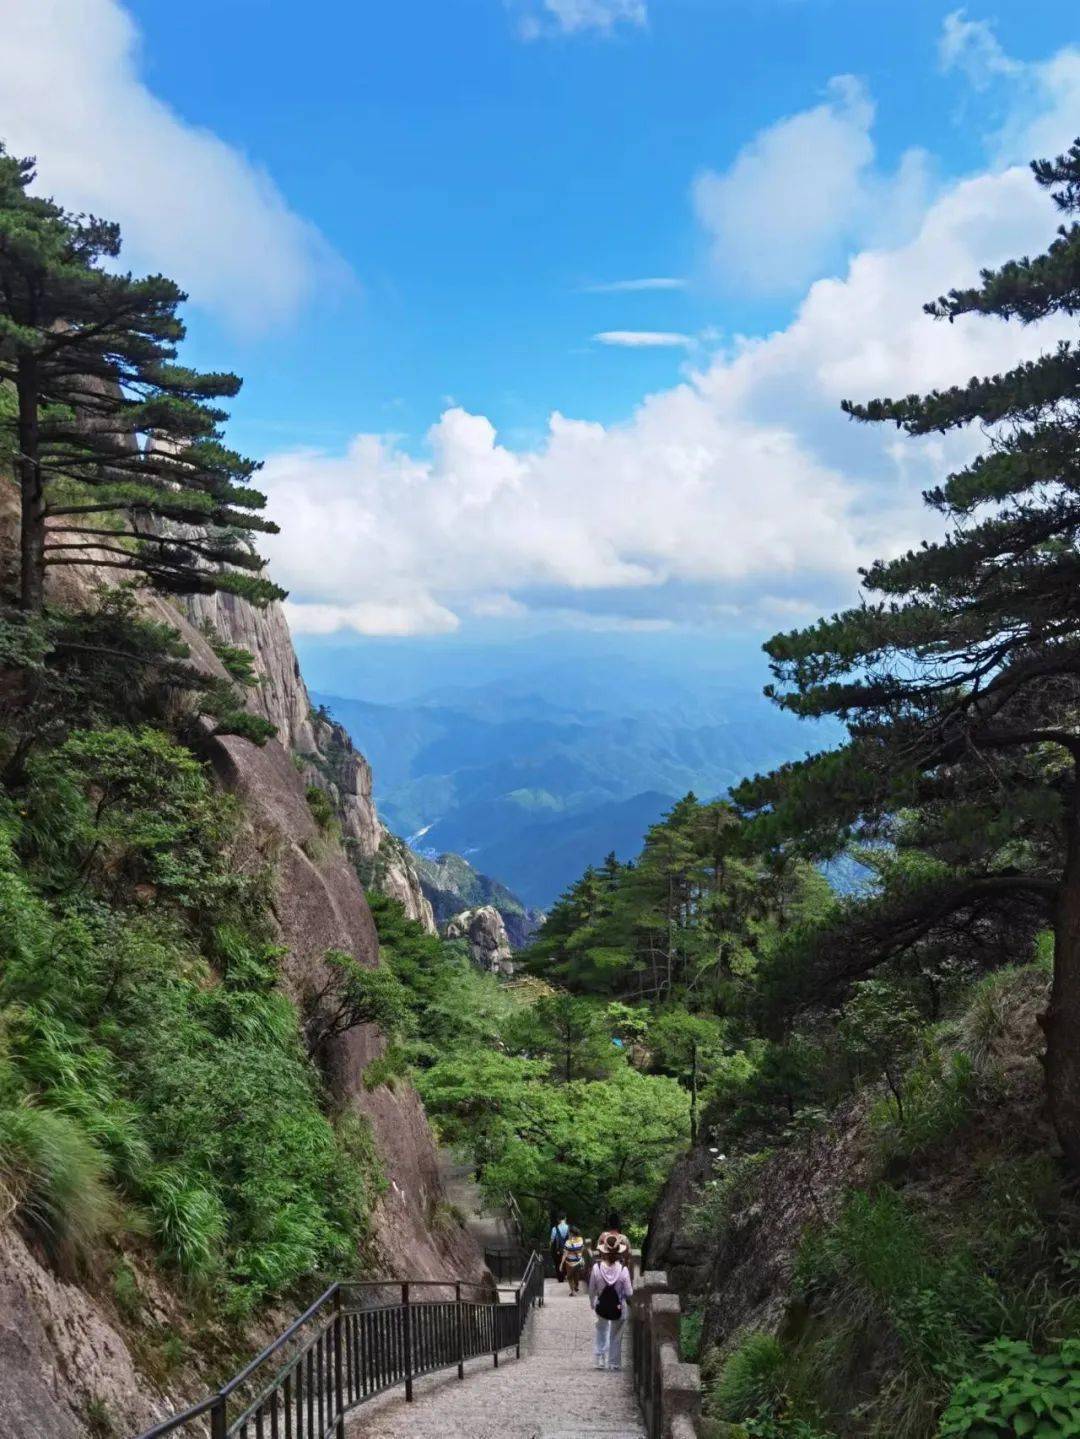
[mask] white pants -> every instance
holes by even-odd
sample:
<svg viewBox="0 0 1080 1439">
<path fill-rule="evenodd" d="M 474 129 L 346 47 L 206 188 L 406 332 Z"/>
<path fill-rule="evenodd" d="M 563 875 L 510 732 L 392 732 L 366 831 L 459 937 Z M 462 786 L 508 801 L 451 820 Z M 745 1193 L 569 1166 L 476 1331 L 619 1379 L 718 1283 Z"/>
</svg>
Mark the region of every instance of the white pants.
<svg viewBox="0 0 1080 1439">
<path fill-rule="evenodd" d="M 626 1320 L 625 1315 L 615 1321 L 597 1316 L 595 1329 L 594 1348 L 594 1357 L 597 1363 L 605 1363 L 608 1369 L 617 1369 L 621 1367 L 621 1352 L 623 1332 Z"/>
</svg>

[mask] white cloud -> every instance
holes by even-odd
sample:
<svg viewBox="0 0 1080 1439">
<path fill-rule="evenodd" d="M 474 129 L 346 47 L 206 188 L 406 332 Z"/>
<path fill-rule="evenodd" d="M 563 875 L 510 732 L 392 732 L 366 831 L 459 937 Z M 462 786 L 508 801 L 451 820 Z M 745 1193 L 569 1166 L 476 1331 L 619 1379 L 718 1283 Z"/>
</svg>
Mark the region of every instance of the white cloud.
<svg viewBox="0 0 1080 1439">
<path fill-rule="evenodd" d="M 989 150 L 996 164 L 1022 163 L 1033 157 L 1055 155 L 1080 132 L 1080 48 L 1067 46 L 1045 61 L 1021 62 L 1005 53 L 989 22 L 969 19 L 963 10 L 951 13 L 945 20 L 939 47 L 939 61 L 944 72 L 960 72 L 986 105 L 996 100 L 1001 113 L 1000 122 L 991 132 Z"/>
<path fill-rule="evenodd" d="M 686 280 L 675 277 L 647 277 L 589 284 L 583 287 L 583 292 L 596 294 L 641 292 L 650 291 L 671 291 L 685 288 Z"/>
<path fill-rule="evenodd" d="M 1007 55 L 997 39 L 989 22 L 969 19 L 965 10 L 959 9 L 945 16 L 939 43 L 939 60 L 943 71 L 960 70 L 975 90 L 984 90 L 999 76 L 1014 78 L 1023 70 L 1022 65 Z"/>
<path fill-rule="evenodd" d="M 724 287 L 766 294 L 795 293 L 841 255 L 845 245 L 903 233 L 925 208 L 929 186 L 927 160 L 923 151 L 908 150 L 892 176 L 875 171 L 871 133 L 875 107 L 861 81 L 846 74 L 829 81 L 824 103 L 781 120 L 759 133 L 721 174 L 707 169 L 695 180 L 692 193 L 696 213 L 710 240 L 710 265 Z"/>
<path fill-rule="evenodd" d="M 345 269 L 313 226 L 295 214 L 264 169 L 209 131 L 187 122 L 151 93 L 138 74 L 138 31 L 118 0 L 8 0 L 3 6 L 3 41 L 0 50 L 0 135 L 13 153 L 40 155 L 39 191 L 55 194 L 68 208 L 87 210 L 120 222 L 125 242 L 124 263 L 131 268 L 162 269 L 189 290 L 194 303 L 220 314 L 237 327 L 256 330 L 288 319 L 304 307 L 321 277 L 342 275 Z"/>
<path fill-rule="evenodd" d="M 623 423 L 608 425 L 552 414 L 543 443 L 515 450 L 501 443 L 488 419 L 451 405 L 429 432 L 430 453 L 418 458 L 389 437 L 358 436 L 343 456 L 307 450 L 274 456 L 263 471 L 272 511 L 285 527 L 270 543 L 276 577 L 293 591 L 292 612 L 304 628 L 347 624 L 371 634 L 447 630 L 465 613 L 518 622 L 530 615 L 566 625 L 654 627 L 676 620 L 735 625 L 794 625 L 854 596 L 856 566 L 916 544 L 933 522 L 921 502 L 921 489 L 967 457 L 982 437 L 963 434 L 907 440 L 890 427 L 854 425 L 838 411 L 841 398 L 907 393 L 991 373 L 1048 348 L 1075 329 L 1064 321 L 1024 328 L 977 316 L 939 325 L 922 312 L 923 301 L 1018 253 L 1035 253 L 1051 239 L 1058 216 L 1024 165 L 996 163 L 983 173 L 943 186 L 913 225 L 909 216 L 892 240 L 857 252 L 841 275 L 812 283 L 787 326 L 768 336 L 735 340 L 679 385 L 650 396 Z M 1066 146 L 1077 112 L 1067 112 L 1075 52 L 1064 51 L 1036 69 L 1042 107 L 1010 122 L 1024 157 Z"/>
<path fill-rule="evenodd" d="M 553 34 L 577 34 L 589 31 L 610 35 L 621 24 L 639 28 L 647 25 L 648 13 L 644 0 L 531 0 L 525 6 L 520 19 L 520 33 L 524 39 L 531 40 Z"/>
<path fill-rule="evenodd" d="M 693 337 L 682 333 L 661 331 L 644 331 L 615 330 L 600 332 L 593 336 L 595 341 L 608 346 L 628 348 L 668 347 L 685 347 L 694 344 Z"/>
<path fill-rule="evenodd" d="M 422 595 L 413 603 L 400 599 L 392 603 L 366 602 L 343 605 L 284 602 L 284 608 L 289 625 L 294 633 L 320 635 L 350 630 L 367 635 L 403 637 L 419 634 L 451 633 L 459 629 L 458 616 Z"/>
</svg>

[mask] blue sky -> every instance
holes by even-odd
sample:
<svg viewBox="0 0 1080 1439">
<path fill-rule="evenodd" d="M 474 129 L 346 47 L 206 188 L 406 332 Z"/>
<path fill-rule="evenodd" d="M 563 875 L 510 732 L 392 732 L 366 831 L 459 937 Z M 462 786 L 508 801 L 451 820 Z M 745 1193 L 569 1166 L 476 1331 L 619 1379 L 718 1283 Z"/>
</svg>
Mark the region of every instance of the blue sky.
<svg viewBox="0 0 1080 1439">
<path fill-rule="evenodd" d="M 800 294 L 746 295 L 708 273 L 688 196 L 694 177 L 705 167 L 724 167 L 761 128 L 818 102 L 830 75 L 862 76 L 878 107 L 873 140 L 886 168 L 911 146 L 925 146 L 947 174 L 963 174 L 984 162 L 984 112 L 965 124 L 969 100 L 934 61 L 947 4 L 850 0 L 653 0 L 647 25 L 557 34 L 523 44 L 516 12 L 498 0 L 409 0 L 399 4 L 322 3 L 306 13 L 272 0 L 190 0 L 181 7 L 143 0 L 128 6 L 143 31 L 143 76 L 188 121 L 210 129 L 266 167 L 296 212 L 315 222 L 355 275 L 357 289 L 337 288 L 292 330 L 245 345 L 212 324 L 193 325 L 206 364 L 228 359 L 249 382 L 235 431 L 258 454 L 291 443 L 340 444 L 358 430 L 396 430 L 419 442 L 449 397 L 488 416 L 511 442 L 537 438 L 551 410 L 610 423 L 623 417 L 644 393 L 678 379 L 679 350 L 602 351 L 590 337 L 604 330 L 760 332 L 783 322 Z M 1070 38 L 1070 5 L 1055 0 L 993 11 L 1002 48 L 1022 59 L 1039 59 Z M 685 278 L 689 289 L 600 295 L 582 291 L 590 283 L 653 276 Z"/>
<path fill-rule="evenodd" d="M 837 412 L 842 396 L 924 388 L 1009 362 L 1055 339 L 985 323 L 936 328 L 918 308 L 931 294 L 1050 236 L 1055 217 L 1021 166 L 1080 133 L 1080 51 L 1073 3 L 1037 0 L 958 12 L 951 4 L 831 0 L 401 0 L 395 6 L 331 0 L 302 9 L 273 0 L 8 0 L 10 44 L 0 59 L 0 131 L 15 149 L 39 154 L 42 188 L 122 221 L 130 264 L 171 272 L 192 290 L 190 360 L 245 375 L 230 435 L 266 462 L 266 488 L 285 532 L 269 551 L 303 645 L 347 656 L 350 638 L 510 637 L 540 632 L 768 634 L 852 597 L 856 565 L 926 534 L 919 489 L 964 454 L 964 438 L 898 449 L 893 436 L 854 430 Z"/>
</svg>

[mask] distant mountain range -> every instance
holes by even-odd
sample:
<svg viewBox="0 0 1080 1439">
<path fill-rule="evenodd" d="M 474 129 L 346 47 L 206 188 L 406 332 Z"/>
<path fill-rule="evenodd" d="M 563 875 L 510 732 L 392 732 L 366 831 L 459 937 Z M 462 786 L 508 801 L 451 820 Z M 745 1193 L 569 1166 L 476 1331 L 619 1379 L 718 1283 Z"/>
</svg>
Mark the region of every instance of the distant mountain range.
<svg viewBox="0 0 1080 1439">
<path fill-rule="evenodd" d="M 376 800 L 384 821 L 420 853 L 433 860 L 448 851 L 464 856 L 477 871 L 497 878 L 527 905 L 546 908 L 583 870 L 612 851 L 625 860 L 639 853 L 645 831 L 685 792 L 715 797 L 746 775 L 765 770 L 826 742 L 747 688 L 668 686 L 655 674 L 653 691 L 624 682 L 607 690 L 620 712 L 603 710 L 604 675 L 571 685 L 556 668 L 532 693 L 519 683 L 456 684 L 408 703 L 378 704 L 326 694 L 315 695 L 347 729 L 373 766 Z"/>
</svg>

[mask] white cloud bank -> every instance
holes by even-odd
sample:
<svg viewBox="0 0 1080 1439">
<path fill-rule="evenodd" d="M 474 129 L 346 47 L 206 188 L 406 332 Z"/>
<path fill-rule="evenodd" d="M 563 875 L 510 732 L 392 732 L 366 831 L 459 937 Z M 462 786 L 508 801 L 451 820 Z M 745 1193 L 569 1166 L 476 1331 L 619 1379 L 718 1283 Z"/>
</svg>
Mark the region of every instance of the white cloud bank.
<svg viewBox="0 0 1080 1439">
<path fill-rule="evenodd" d="M 263 472 L 272 510 L 285 528 L 271 545 L 275 577 L 294 592 L 290 615 L 297 630 L 405 634 L 453 629 L 465 614 L 512 620 L 539 608 L 562 623 L 662 625 L 673 615 L 734 623 L 747 614 L 762 622 L 796 623 L 854 591 L 856 565 L 906 548 L 928 531 L 920 489 L 968 451 L 966 436 L 908 441 L 889 428 L 855 426 L 838 412 L 840 398 L 905 393 L 1000 369 L 1051 344 L 1066 327 L 1021 329 L 979 317 L 939 325 L 922 314 L 921 302 L 1018 253 L 1035 251 L 1051 238 L 1057 216 L 1024 167 L 994 165 L 979 175 L 942 187 L 917 220 L 905 216 L 900 239 L 855 254 L 842 276 L 814 282 L 787 327 L 767 337 L 738 341 L 676 387 L 648 397 L 626 422 L 608 426 L 553 414 L 543 444 L 518 452 L 501 444 L 489 419 L 451 406 L 430 430 L 430 456 L 416 458 L 387 436 L 359 435 L 342 456 L 309 450 L 276 455 Z M 1080 55 L 1065 50 L 1041 68 L 1044 105 L 1029 117 L 1026 156 L 1067 145 L 1080 112 Z M 855 133 L 869 124 L 861 94 L 847 89 L 811 128 L 828 136 L 835 124 L 851 128 L 845 174 L 862 174 L 872 195 L 880 184 Z M 747 150 L 760 157 L 774 156 L 770 139 Z"/>
<path fill-rule="evenodd" d="M 928 157 L 918 149 L 908 150 L 891 176 L 877 170 L 871 133 L 875 106 L 861 81 L 844 74 L 829 81 L 824 103 L 779 121 L 762 131 L 741 151 L 726 172 L 704 171 L 694 183 L 693 198 L 698 218 L 710 238 L 712 267 L 724 288 L 770 295 L 795 294 L 834 260 L 843 246 L 906 233 L 925 209 L 929 190 Z"/>
<path fill-rule="evenodd" d="M 41 155 L 38 191 L 57 194 L 69 208 L 86 210 L 120 222 L 125 243 L 123 259 L 128 267 L 163 270 L 190 291 L 193 301 L 243 330 L 261 329 L 290 319 L 304 309 L 321 278 L 340 279 L 345 269 L 313 226 L 295 214 L 265 171 L 209 131 L 188 123 L 150 92 L 138 74 L 138 33 L 129 15 L 116 0 L 4 0 L 0 68 L 0 135 L 13 153 Z"/>
</svg>

